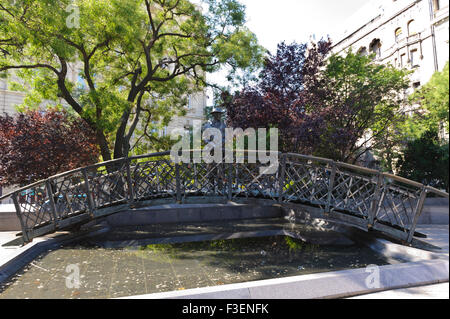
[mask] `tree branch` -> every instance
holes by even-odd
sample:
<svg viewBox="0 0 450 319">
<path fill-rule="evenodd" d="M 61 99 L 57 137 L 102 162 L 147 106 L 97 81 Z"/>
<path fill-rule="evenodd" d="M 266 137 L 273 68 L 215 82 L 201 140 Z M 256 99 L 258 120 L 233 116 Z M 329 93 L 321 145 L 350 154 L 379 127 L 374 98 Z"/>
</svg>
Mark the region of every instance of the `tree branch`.
<svg viewBox="0 0 450 319">
<path fill-rule="evenodd" d="M 38 64 L 26 65 L 12 65 L 8 66 L 0 67 L 0 72 L 3 71 L 5 71 L 11 69 L 28 69 L 43 68 L 47 68 L 51 70 L 56 74 L 59 75 L 60 73 L 57 69 L 52 66 L 47 64 L 37 63 Z"/>
</svg>

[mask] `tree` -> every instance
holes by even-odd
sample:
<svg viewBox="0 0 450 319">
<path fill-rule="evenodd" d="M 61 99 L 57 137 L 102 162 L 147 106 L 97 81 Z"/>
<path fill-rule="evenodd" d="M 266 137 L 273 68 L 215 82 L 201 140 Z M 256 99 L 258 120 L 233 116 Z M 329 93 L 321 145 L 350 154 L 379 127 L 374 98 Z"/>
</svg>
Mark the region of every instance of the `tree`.
<svg viewBox="0 0 450 319">
<path fill-rule="evenodd" d="M 4 0 L 0 6 L 0 72 L 13 71 L 30 86 L 22 88 L 28 92 L 25 105 L 37 105 L 44 100 L 58 101 L 62 98 L 95 132 L 103 160 L 125 157 L 130 151 L 130 144 L 137 127 L 145 127 L 146 123 L 165 119 L 178 111 L 185 102 L 186 96 L 193 91 L 201 89 L 205 84 L 205 73 L 215 71 L 225 64 L 230 65 L 232 71 L 258 65 L 263 54 L 255 36 L 244 25 L 245 20 L 244 7 L 235 0 L 203 0 L 203 9 L 186 0 L 77 0 Z M 69 80 L 70 69 L 77 65 L 80 70 L 78 83 Z"/>
<path fill-rule="evenodd" d="M 442 129 L 449 133 L 449 62 L 447 62 L 442 72 L 435 72 L 429 82 L 424 85 L 413 93 L 410 98 L 410 102 L 419 104 L 421 107 L 416 109 L 412 117 L 408 117 L 403 124 L 403 134 L 411 138 L 414 137 L 419 138 L 424 134 L 430 132 L 440 132 Z"/>
<path fill-rule="evenodd" d="M 447 190 L 449 190 L 449 147 L 448 143 L 443 145 L 440 143 L 436 132 L 428 131 L 421 136 L 420 138 L 409 141 L 401 156 L 400 155 L 396 164 L 400 176 L 428 185 Z"/>
<path fill-rule="evenodd" d="M 242 127 L 278 127 L 280 132 L 280 146 L 282 151 L 290 151 L 321 156 L 347 162 L 356 162 L 363 154 L 377 146 L 387 134 L 389 128 L 396 119 L 402 100 L 400 93 L 408 87 L 407 72 L 403 70 L 397 70 L 389 65 L 380 65 L 373 63 L 371 58 L 348 52 L 347 56 L 330 55 L 331 42 L 322 40 L 317 43 L 305 44 L 280 44 L 276 55 L 267 57 L 257 85 L 253 87 L 247 87 L 233 96 L 226 104 L 230 125 Z"/>
<path fill-rule="evenodd" d="M 314 125 L 314 121 L 306 111 L 307 101 L 312 105 L 316 102 L 315 97 L 310 95 L 308 86 L 318 79 L 316 76 L 324 65 L 326 55 L 329 51 L 332 42 L 326 41 L 321 41 L 307 50 L 307 45 L 294 43 L 289 45 L 283 42 L 278 45 L 277 54 L 267 56 L 264 62 L 264 67 L 261 71 L 257 85 L 244 87 L 241 91 L 233 95 L 227 94 L 222 95 L 221 100 L 227 111 L 228 124 L 235 127 L 248 128 L 264 128 L 275 127 L 279 129 L 280 138 L 279 143 L 280 149 L 284 151 L 298 151 L 304 153 L 310 153 L 309 147 L 314 143 L 315 137 L 308 135 L 308 128 Z"/>
<path fill-rule="evenodd" d="M 379 149 L 393 133 L 392 128 L 403 116 L 403 107 L 405 103 L 404 92 L 409 86 L 408 71 L 396 68 L 389 64 L 377 64 L 372 61 L 373 56 L 365 56 L 354 53 L 350 50 L 345 56 L 331 55 L 328 59 L 328 63 L 323 76 L 323 84 L 328 90 L 328 94 L 321 99 L 325 127 L 322 127 L 321 141 L 316 151 L 322 156 L 353 163 L 361 159 L 367 152 Z M 316 94 L 317 88 L 321 92 L 322 88 L 313 85 L 311 94 Z"/>
<path fill-rule="evenodd" d="M 71 116 L 65 111 L 50 110 L 46 112 L 31 111 L 21 114 L 14 118 L 8 115 L 0 116 L 0 185 L 3 186 L 28 184 L 65 171 L 92 164 L 97 162 L 99 155 L 95 134 L 85 122 L 79 118 Z"/>
<path fill-rule="evenodd" d="M 404 121 L 399 124 L 399 134 L 403 139 L 397 143 L 400 150 L 395 157 L 396 163 L 396 167 L 400 175 L 417 181 L 422 183 L 449 190 L 449 173 L 448 169 L 449 161 L 449 147 L 448 140 L 439 135 L 444 129 L 448 135 L 449 125 L 449 65 L 448 61 L 442 72 L 436 72 L 428 82 L 411 95 L 410 102 L 419 104 L 421 106 L 416 108 L 412 116 L 406 117 Z"/>
</svg>

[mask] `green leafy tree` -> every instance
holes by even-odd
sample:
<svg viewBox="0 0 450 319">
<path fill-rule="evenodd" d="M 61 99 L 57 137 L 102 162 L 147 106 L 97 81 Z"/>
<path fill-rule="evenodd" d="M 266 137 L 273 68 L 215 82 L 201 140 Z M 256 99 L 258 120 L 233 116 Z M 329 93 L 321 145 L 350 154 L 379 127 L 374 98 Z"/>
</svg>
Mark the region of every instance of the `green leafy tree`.
<svg viewBox="0 0 450 319">
<path fill-rule="evenodd" d="M 419 138 L 424 134 L 428 132 L 438 132 L 444 130 L 447 132 L 449 131 L 449 62 L 447 62 L 442 72 L 436 72 L 432 77 L 429 82 L 416 91 L 410 98 L 410 102 L 420 105 L 420 108 L 416 109 L 412 117 L 407 118 L 402 128 L 405 135 L 409 137 Z"/>
<path fill-rule="evenodd" d="M 227 64 L 234 73 L 237 69 L 255 68 L 261 61 L 262 49 L 257 43 L 256 36 L 244 27 L 245 19 L 244 6 L 235 0 L 203 0 L 203 9 L 186 0 L 2 0 L 0 4 L 0 73 L 18 76 L 25 85 L 15 85 L 14 89 L 21 89 L 28 93 L 23 106 L 35 107 L 45 100 L 55 101 L 62 105 L 62 100 L 94 130 L 103 160 L 122 157 L 128 154 L 137 129 L 145 127 L 147 122 L 165 121 L 173 115 L 179 113 L 187 95 L 205 86 L 205 73 L 213 72 Z"/>
<path fill-rule="evenodd" d="M 448 143 L 443 145 L 439 140 L 436 132 L 428 131 L 421 136 L 420 138 L 409 141 L 403 153 L 399 158 L 396 164 L 400 176 L 439 188 L 449 190 L 449 147 Z"/>
<path fill-rule="evenodd" d="M 393 157 L 396 161 L 395 167 L 400 175 L 417 181 L 425 184 L 429 184 L 439 188 L 449 190 L 449 146 L 448 142 L 440 133 L 449 131 L 449 64 L 448 61 L 442 72 L 436 72 L 427 83 L 411 95 L 410 102 L 420 106 L 415 108 L 412 116 L 406 117 L 404 121 L 399 123 L 398 129 L 399 135 L 403 140 L 398 141 L 400 151 Z"/>
<path fill-rule="evenodd" d="M 344 56 L 334 55 L 330 56 L 322 79 L 311 93 L 323 97 L 321 110 L 325 113 L 326 125 L 321 136 L 321 142 L 318 146 L 316 153 L 319 155 L 348 162 L 355 162 L 361 159 L 363 155 L 370 151 L 375 151 L 380 149 L 392 133 L 392 126 L 401 119 L 401 108 L 404 103 L 403 93 L 409 86 L 408 71 L 394 68 L 391 64 L 384 65 L 373 63 L 372 56 L 364 56 L 350 51 Z M 333 137 L 339 135 L 345 136 L 341 141 L 335 144 Z M 321 93 L 327 90 L 327 94 Z"/>
<path fill-rule="evenodd" d="M 397 119 L 403 100 L 399 92 L 403 92 L 408 86 L 407 70 L 398 70 L 391 66 L 375 64 L 370 57 L 363 56 L 349 52 L 344 56 L 330 55 L 331 41 L 322 40 L 316 43 L 302 44 L 290 44 L 280 43 L 276 55 L 266 57 L 264 67 L 260 73 L 260 81 L 254 86 L 247 86 L 241 91 L 231 96 L 222 96 L 221 100 L 227 109 L 228 120 L 231 125 L 244 128 L 253 127 L 278 127 L 280 135 L 280 149 L 284 151 L 311 154 L 351 163 L 358 161 L 368 151 L 378 148 L 389 133 L 389 129 Z"/>
</svg>

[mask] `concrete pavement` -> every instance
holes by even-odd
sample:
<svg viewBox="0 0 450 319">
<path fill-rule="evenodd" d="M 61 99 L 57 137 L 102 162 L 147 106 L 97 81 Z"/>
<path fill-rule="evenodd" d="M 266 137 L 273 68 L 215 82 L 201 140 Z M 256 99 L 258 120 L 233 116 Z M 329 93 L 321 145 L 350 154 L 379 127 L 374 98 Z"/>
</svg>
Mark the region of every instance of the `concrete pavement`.
<svg viewBox="0 0 450 319">
<path fill-rule="evenodd" d="M 416 287 L 386 291 L 364 295 L 353 297 L 348 299 L 449 299 L 449 282 L 444 283 L 419 287 Z M 442 249 L 438 254 L 443 259 L 449 260 L 449 225 L 419 225 L 416 231 L 426 234 L 427 238 L 420 239 L 426 242 L 439 247 Z"/>
<path fill-rule="evenodd" d="M 349 298 L 350 299 L 449 299 L 449 283 L 447 283 L 418 287 L 409 288 L 403 289 L 399 289 L 393 290 L 370 294 Z"/>
</svg>

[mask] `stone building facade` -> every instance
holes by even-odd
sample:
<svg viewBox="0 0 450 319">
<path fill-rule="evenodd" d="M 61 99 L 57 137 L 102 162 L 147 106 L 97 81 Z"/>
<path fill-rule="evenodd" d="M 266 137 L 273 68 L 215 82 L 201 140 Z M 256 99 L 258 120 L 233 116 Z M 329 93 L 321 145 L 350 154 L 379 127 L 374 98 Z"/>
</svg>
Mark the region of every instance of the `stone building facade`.
<svg viewBox="0 0 450 319">
<path fill-rule="evenodd" d="M 185 107 L 187 112 L 185 116 L 175 116 L 161 134 L 166 135 L 170 135 L 171 131 L 175 129 L 182 128 L 193 127 L 193 120 L 200 121 L 205 121 L 205 111 L 207 104 L 207 97 L 205 92 L 199 92 L 193 94 L 188 97 L 188 103 Z"/>
<path fill-rule="evenodd" d="M 449 0 L 372 0 L 345 22 L 346 30 L 339 36 L 333 40 L 332 53 L 343 54 L 349 50 L 364 55 L 375 54 L 375 62 L 385 64 L 389 63 L 398 68 L 405 68 L 413 71 L 410 77 L 411 85 L 407 91 L 398 93 L 408 95 L 421 86 L 427 83 L 436 71 L 441 71 L 449 59 Z M 377 163 L 371 152 L 367 152 L 363 165 L 371 166 Z M 449 133 L 442 130 L 440 134 L 441 139 L 448 140 Z M 402 110 L 408 112 L 421 105 L 414 105 Z"/>
<path fill-rule="evenodd" d="M 185 106 L 186 112 L 185 116 L 174 116 L 167 127 L 162 130 L 161 135 L 170 135 L 171 130 L 188 126 L 192 126 L 193 120 L 199 120 L 204 121 L 205 119 L 204 111 L 207 103 L 207 97 L 205 92 L 198 92 L 189 96 L 187 105 Z M 16 112 L 16 106 L 22 104 L 26 93 L 9 90 L 6 80 L 0 80 L 0 114 L 5 114 L 14 115 Z M 64 104 L 64 101 L 60 101 Z"/>
<path fill-rule="evenodd" d="M 350 20 L 345 22 L 349 27 L 340 37 L 333 39 L 334 45 L 331 52 L 342 53 L 352 48 L 353 52 L 364 54 L 376 53 L 376 61 L 382 63 L 390 63 L 395 66 L 415 70 L 411 77 L 411 90 L 427 83 L 435 71 L 441 71 L 449 58 L 449 0 L 374 0 L 354 15 Z"/>
</svg>

